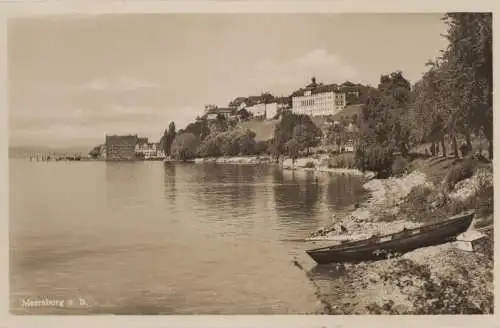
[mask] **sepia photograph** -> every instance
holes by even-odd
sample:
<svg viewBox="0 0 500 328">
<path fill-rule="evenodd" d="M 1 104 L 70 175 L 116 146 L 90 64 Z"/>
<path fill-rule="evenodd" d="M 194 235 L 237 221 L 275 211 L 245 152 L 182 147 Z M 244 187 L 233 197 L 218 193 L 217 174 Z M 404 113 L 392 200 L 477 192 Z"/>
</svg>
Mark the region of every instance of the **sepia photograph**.
<svg viewBox="0 0 500 328">
<path fill-rule="evenodd" d="M 42 315 L 391 315 L 494 314 L 493 85 L 492 12 L 423 12 L 419 13 L 162 13 L 50 14 L 8 18 L 6 22 L 7 88 L 8 109 L 9 309 L 13 316 Z"/>
</svg>

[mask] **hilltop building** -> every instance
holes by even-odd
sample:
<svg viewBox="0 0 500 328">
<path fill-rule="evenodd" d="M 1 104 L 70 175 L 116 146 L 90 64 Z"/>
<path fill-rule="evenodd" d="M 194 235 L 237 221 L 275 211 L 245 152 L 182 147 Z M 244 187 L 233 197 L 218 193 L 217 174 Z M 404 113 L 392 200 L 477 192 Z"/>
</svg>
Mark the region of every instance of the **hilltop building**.
<svg viewBox="0 0 500 328">
<path fill-rule="evenodd" d="M 334 115 L 346 107 L 346 94 L 340 90 L 339 86 L 335 84 L 325 85 L 321 83 L 316 83 L 316 80 L 313 76 L 312 83 L 307 86 L 306 87 L 296 91 L 292 95 L 292 111 L 297 114 L 303 114 L 313 116 L 321 116 Z"/>
<path fill-rule="evenodd" d="M 105 141 L 106 157 L 106 161 L 132 161 L 136 159 L 135 148 L 137 144 L 138 139 L 137 135 L 125 135 L 121 136 L 117 135 L 106 135 Z"/>
<path fill-rule="evenodd" d="M 215 105 L 206 105 L 205 108 L 205 117 L 209 120 L 214 120 L 218 118 L 216 117 L 220 114 L 227 118 L 231 118 L 235 116 L 237 109 L 233 107 L 219 107 Z"/>
<path fill-rule="evenodd" d="M 270 120 L 274 118 L 277 115 L 278 111 L 289 107 L 288 106 L 287 104 L 283 102 L 273 102 L 271 103 L 260 103 L 246 108 L 247 111 L 252 114 L 254 118 L 262 118 Z"/>
</svg>

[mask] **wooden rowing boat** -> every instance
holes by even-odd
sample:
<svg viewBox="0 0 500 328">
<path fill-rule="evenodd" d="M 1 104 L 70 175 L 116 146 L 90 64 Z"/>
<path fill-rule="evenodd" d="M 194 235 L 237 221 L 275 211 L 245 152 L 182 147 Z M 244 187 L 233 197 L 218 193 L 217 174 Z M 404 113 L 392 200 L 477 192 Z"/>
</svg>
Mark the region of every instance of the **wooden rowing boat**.
<svg viewBox="0 0 500 328">
<path fill-rule="evenodd" d="M 472 222 L 475 212 L 471 210 L 462 213 L 440 222 L 427 225 L 412 229 L 406 229 L 399 232 L 378 237 L 373 237 L 366 239 L 343 243 L 339 245 L 324 247 L 308 250 L 306 252 L 313 260 L 319 264 L 336 263 L 344 263 L 348 262 L 352 263 L 385 259 L 392 256 L 396 256 L 423 247 L 432 246 L 454 241 L 458 235 L 464 232 L 468 229 Z"/>
</svg>

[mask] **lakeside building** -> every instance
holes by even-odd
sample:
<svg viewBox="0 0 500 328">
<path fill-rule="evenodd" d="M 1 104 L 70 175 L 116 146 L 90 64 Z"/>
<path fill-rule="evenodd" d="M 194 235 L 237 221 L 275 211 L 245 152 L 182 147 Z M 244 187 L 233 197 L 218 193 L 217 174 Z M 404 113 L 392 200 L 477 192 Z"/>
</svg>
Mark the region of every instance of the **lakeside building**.
<svg viewBox="0 0 500 328">
<path fill-rule="evenodd" d="M 99 157 L 105 160 L 106 160 L 107 156 L 107 149 L 106 144 L 101 144 L 100 147 L 100 152 Z"/>
<path fill-rule="evenodd" d="M 149 151 L 149 141 L 147 137 L 140 137 L 137 139 L 137 143 L 135 146 L 135 151 L 136 155 L 139 155 L 144 154 Z"/>
<path fill-rule="evenodd" d="M 135 147 L 135 153 L 137 157 L 147 159 L 160 158 L 164 158 L 165 156 L 164 151 L 161 146 L 160 143 L 155 143 L 149 142 L 148 138 L 146 137 L 144 138 L 138 138 L 138 141 Z"/>
<path fill-rule="evenodd" d="M 297 114 L 303 114 L 313 116 L 321 116 L 334 115 L 346 107 L 346 94 L 340 90 L 339 86 L 335 84 L 325 85 L 321 83 L 316 83 L 316 80 L 313 76 L 312 83 L 304 88 L 293 93 L 292 98 L 292 111 Z"/>
<path fill-rule="evenodd" d="M 136 159 L 136 155 L 135 150 L 137 143 L 138 139 L 137 135 L 106 135 L 105 142 L 106 155 L 105 157 L 107 161 L 132 161 Z"/>
</svg>

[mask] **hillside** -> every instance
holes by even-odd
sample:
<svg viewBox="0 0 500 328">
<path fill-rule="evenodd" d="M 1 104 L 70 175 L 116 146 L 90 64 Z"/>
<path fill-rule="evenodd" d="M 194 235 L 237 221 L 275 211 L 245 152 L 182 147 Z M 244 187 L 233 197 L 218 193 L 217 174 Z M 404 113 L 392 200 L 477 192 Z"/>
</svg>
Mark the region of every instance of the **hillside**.
<svg viewBox="0 0 500 328">
<path fill-rule="evenodd" d="M 270 139 L 273 137 L 275 124 L 279 122 L 279 120 L 266 121 L 256 120 L 251 120 L 240 123 L 241 127 L 246 128 L 253 130 L 256 134 L 256 141 L 265 141 Z M 351 117 L 356 114 L 360 116 L 362 105 L 348 105 L 345 109 L 333 116 L 333 120 L 340 120 L 340 117 L 343 116 Z M 320 128 L 324 128 L 326 124 L 327 120 L 327 116 L 314 116 L 310 119 Z"/>
<path fill-rule="evenodd" d="M 364 105 L 360 104 L 356 104 L 354 105 L 350 105 L 338 113 L 333 116 L 333 119 L 336 120 L 341 120 L 339 119 L 343 116 L 347 117 L 351 117 L 357 114 L 359 117 L 361 114 L 362 106 Z"/>
<path fill-rule="evenodd" d="M 257 141 L 266 141 L 273 138 L 274 130 L 276 124 L 278 120 L 263 121 L 255 120 L 247 121 L 241 123 L 241 127 L 249 129 L 255 132 Z"/>
</svg>

